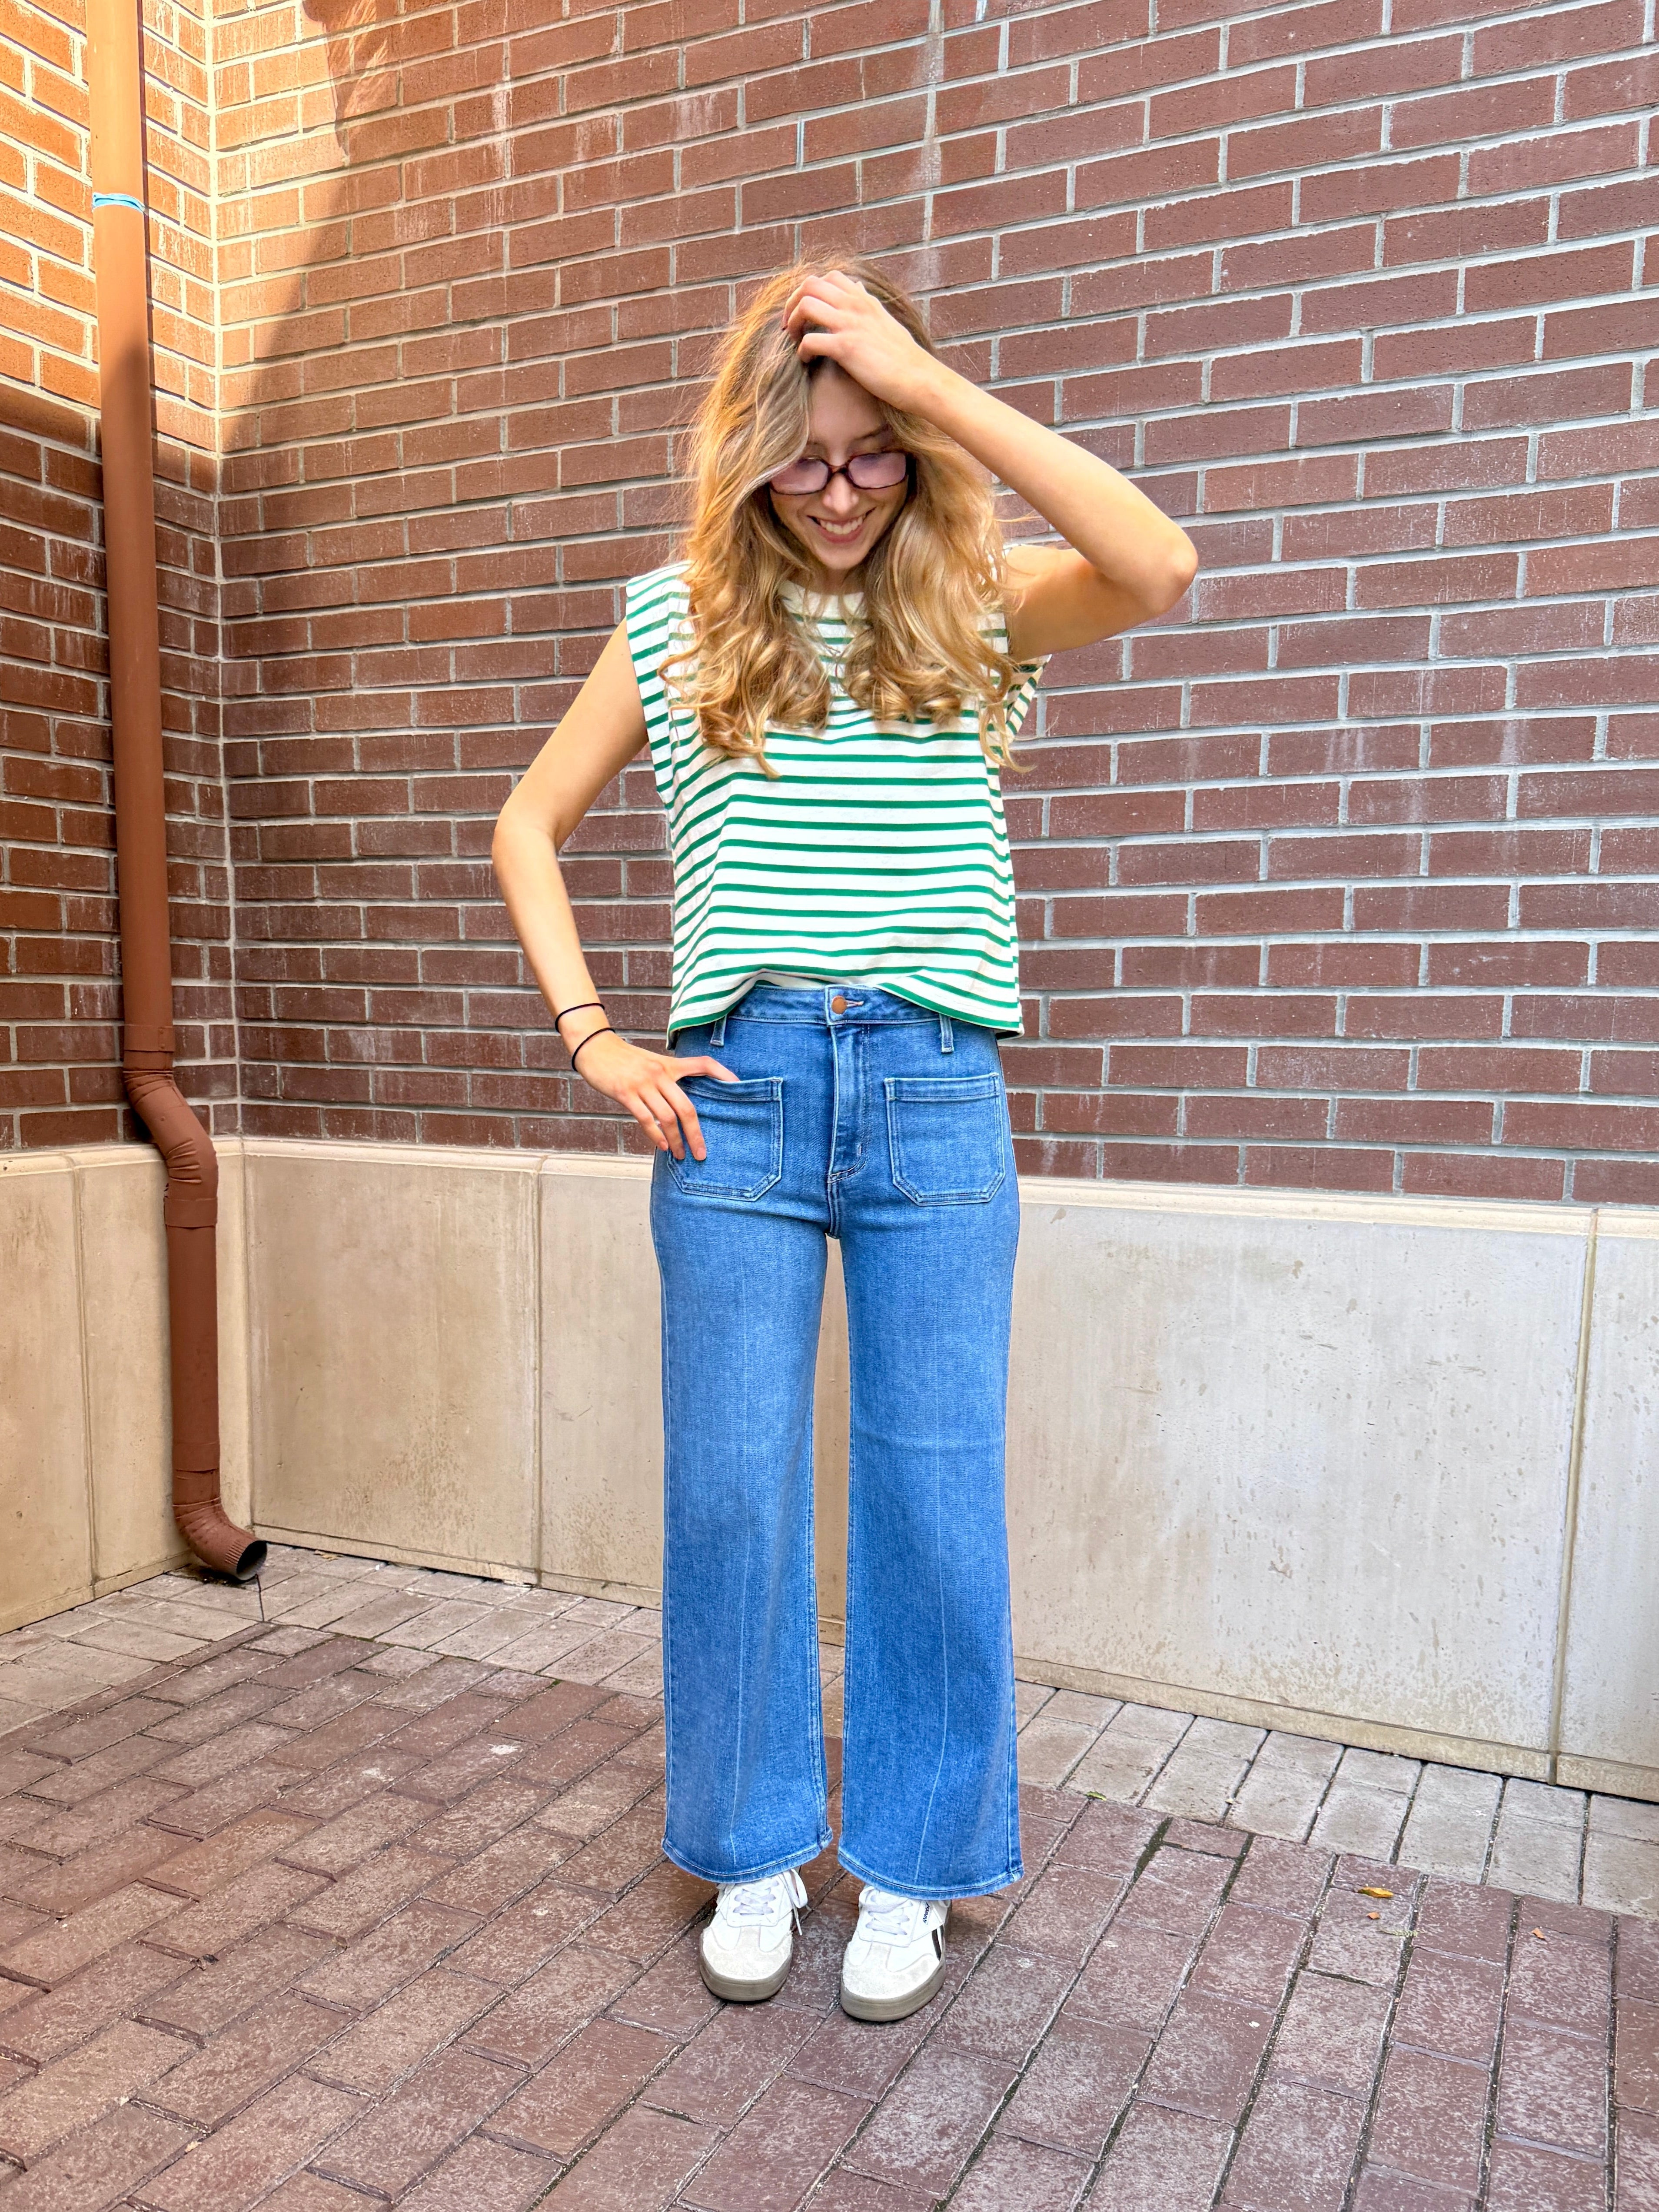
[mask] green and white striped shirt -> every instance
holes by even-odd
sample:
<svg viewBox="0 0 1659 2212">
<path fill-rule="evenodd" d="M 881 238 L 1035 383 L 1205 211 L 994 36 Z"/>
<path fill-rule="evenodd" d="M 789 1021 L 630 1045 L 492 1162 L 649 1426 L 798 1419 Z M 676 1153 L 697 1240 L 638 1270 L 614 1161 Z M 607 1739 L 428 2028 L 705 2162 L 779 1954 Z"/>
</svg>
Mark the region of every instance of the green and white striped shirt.
<svg viewBox="0 0 1659 2212">
<path fill-rule="evenodd" d="M 793 598 L 831 678 L 829 723 L 817 732 L 768 729 L 769 778 L 751 758 L 734 758 L 703 745 L 694 714 L 665 691 L 661 665 L 694 640 L 682 564 L 635 579 L 627 587 L 627 634 L 644 708 L 656 781 L 669 818 L 674 869 L 673 969 L 669 1034 L 718 1018 L 766 970 L 832 982 L 860 979 L 955 1018 L 1015 1035 L 1021 1030 L 1014 890 L 997 765 L 985 756 L 972 710 L 949 723 L 877 722 L 847 696 L 838 672 L 861 599 Z M 1009 703 L 1008 730 L 1018 732 L 1036 692 L 1042 662 L 1023 664 L 1024 680 Z"/>
</svg>

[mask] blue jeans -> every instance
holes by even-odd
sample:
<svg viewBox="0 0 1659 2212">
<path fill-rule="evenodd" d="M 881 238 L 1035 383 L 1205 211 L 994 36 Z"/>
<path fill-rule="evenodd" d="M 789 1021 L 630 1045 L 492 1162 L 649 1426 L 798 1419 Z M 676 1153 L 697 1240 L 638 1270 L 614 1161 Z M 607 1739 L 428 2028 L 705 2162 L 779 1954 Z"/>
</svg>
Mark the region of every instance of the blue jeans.
<svg viewBox="0 0 1659 2212">
<path fill-rule="evenodd" d="M 790 989 L 761 983 L 720 1022 L 680 1033 L 678 1054 L 713 1053 L 741 1079 L 690 1079 L 708 1148 L 705 1162 L 656 1158 L 651 1218 L 662 1285 L 665 1490 L 664 1626 L 667 1751 L 666 1855 L 687 1870 L 714 1882 L 743 1881 L 806 1863 L 829 1843 L 814 1581 L 812 1399 L 829 1235 L 842 1240 L 851 1356 L 849 1522 L 841 1861 L 879 1887 L 923 1899 L 979 1895 L 1021 1875 L 1003 1468 L 1007 1358 L 1018 1207 L 1006 1103 L 995 1037 L 865 985 Z"/>
</svg>

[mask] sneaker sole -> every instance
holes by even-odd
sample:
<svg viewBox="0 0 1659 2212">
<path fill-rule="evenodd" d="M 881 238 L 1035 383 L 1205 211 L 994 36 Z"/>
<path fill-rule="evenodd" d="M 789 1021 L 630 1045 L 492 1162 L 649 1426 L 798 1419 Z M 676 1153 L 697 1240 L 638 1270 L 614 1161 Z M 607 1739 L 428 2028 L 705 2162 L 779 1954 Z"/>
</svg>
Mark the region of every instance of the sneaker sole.
<svg viewBox="0 0 1659 2212">
<path fill-rule="evenodd" d="M 891 1998 L 866 1998 L 848 1990 L 843 1984 L 840 2001 L 842 2010 L 851 2017 L 865 2021 L 884 2023 L 904 2019 L 930 2002 L 939 1991 L 944 1978 L 945 1963 L 942 1959 L 927 1982 L 912 1990 Z"/>
<path fill-rule="evenodd" d="M 726 1976 L 710 1966 L 699 1949 L 698 1963 L 701 1978 L 711 1992 L 726 2001 L 738 2002 L 757 2002 L 773 1997 L 781 1987 L 787 1977 L 791 1960 L 788 1957 L 775 1973 L 763 1981 L 745 1980 Z"/>
</svg>

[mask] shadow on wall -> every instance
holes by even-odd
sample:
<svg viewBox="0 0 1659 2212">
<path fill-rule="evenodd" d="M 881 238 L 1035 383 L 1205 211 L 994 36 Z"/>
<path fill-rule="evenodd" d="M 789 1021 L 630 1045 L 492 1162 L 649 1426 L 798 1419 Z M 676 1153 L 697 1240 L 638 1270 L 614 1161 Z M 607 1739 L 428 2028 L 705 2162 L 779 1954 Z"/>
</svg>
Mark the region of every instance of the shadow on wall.
<svg viewBox="0 0 1659 2212">
<path fill-rule="evenodd" d="M 325 35 L 328 74 L 333 96 L 337 132 L 348 155 L 347 128 L 354 119 L 398 106 L 399 56 L 410 52 L 418 41 L 412 34 L 411 20 L 395 0 L 304 0 L 303 15 Z"/>
</svg>

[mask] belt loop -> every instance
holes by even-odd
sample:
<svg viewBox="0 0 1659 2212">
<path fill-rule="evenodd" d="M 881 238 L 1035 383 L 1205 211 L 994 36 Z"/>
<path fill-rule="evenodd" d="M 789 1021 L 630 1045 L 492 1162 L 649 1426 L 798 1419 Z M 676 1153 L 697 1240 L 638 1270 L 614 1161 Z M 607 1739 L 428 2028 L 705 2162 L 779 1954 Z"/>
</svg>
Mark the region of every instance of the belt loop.
<svg viewBox="0 0 1659 2212">
<path fill-rule="evenodd" d="M 953 1053 L 954 1048 L 952 1026 L 950 1018 L 941 1013 L 939 1017 L 939 1039 L 941 1054 L 948 1054 Z"/>
<path fill-rule="evenodd" d="M 711 1048 L 719 1048 L 724 1045 L 727 1017 L 726 1012 L 722 1012 L 711 1027 L 709 1042 Z"/>
</svg>

